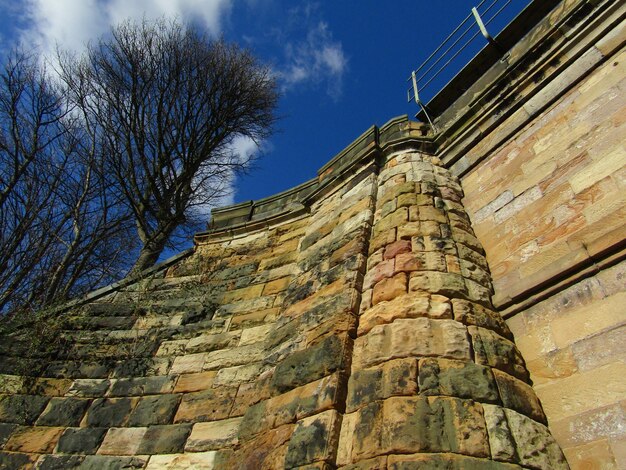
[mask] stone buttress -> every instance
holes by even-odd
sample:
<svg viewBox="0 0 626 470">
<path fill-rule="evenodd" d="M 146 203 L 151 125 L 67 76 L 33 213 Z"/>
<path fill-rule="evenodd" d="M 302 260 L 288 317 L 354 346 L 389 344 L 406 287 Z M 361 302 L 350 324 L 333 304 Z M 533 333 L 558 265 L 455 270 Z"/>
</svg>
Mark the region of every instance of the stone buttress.
<svg viewBox="0 0 626 470">
<path fill-rule="evenodd" d="M 528 372 L 506 324 L 491 304 L 491 280 L 483 249 L 473 233 L 469 219 L 462 205 L 462 190 L 456 178 L 440 166 L 437 158 L 410 149 L 387 156 L 379 173 L 375 216 L 368 250 L 367 269 L 364 278 L 359 320 L 340 438 L 337 465 L 347 469 L 508 469 L 518 468 L 555 469 L 568 468 L 561 451 L 549 433 L 541 406 L 529 383 Z"/>
</svg>

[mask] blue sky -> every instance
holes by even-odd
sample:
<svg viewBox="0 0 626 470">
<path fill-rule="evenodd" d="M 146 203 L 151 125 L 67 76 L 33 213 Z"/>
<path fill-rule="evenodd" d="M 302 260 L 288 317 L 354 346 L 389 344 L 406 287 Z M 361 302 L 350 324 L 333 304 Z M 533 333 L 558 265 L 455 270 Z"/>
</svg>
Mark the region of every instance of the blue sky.
<svg viewBox="0 0 626 470">
<path fill-rule="evenodd" d="M 416 104 L 406 102 L 407 77 L 469 13 L 478 0 L 403 1 L 347 0 L 318 1 L 276 0 L 0 0 L 0 49 L 5 50 L 18 42 L 39 46 L 43 52 L 52 50 L 55 43 L 79 51 L 85 42 L 106 32 L 110 25 L 127 18 L 174 16 L 206 28 L 210 33 L 247 46 L 272 68 L 277 75 L 282 93 L 278 111 L 280 118 L 275 135 L 262 145 L 262 152 L 253 171 L 236 179 L 232 203 L 265 197 L 297 185 L 315 176 L 318 169 L 373 124 L 381 125 L 391 118 L 403 114 L 414 115 L 418 110 Z M 512 0 L 493 29 L 497 31 L 529 2 L 525 0 Z M 239 142 L 240 151 L 252 151 L 253 147 L 245 142 Z M 431 87 L 432 94 L 447 81 L 443 78 Z M 460 59 L 466 62 L 475 51 L 471 51 Z"/>
</svg>

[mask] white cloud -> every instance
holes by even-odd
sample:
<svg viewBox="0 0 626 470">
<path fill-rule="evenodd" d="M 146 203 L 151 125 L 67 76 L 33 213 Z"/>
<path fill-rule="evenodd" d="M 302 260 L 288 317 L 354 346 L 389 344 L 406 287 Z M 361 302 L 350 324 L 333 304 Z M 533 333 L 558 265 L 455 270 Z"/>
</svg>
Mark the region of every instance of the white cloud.
<svg viewBox="0 0 626 470">
<path fill-rule="evenodd" d="M 287 62 L 278 76 L 283 80 L 284 88 L 288 89 L 310 83 L 326 83 L 328 94 L 336 100 L 341 93 L 342 79 L 347 68 L 348 62 L 340 42 L 334 40 L 327 24 L 323 21 L 318 21 L 315 25 L 309 28 L 305 39 L 299 42 L 287 44 L 285 50 Z"/>
<path fill-rule="evenodd" d="M 223 18 L 230 12 L 233 0 L 57 0 L 26 0 L 24 13 L 29 27 L 22 33 L 22 41 L 28 44 L 39 46 L 45 55 L 53 53 L 57 43 L 61 48 L 79 51 L 87 41 L 95 39 L 108 31 L 111 26 L 119 23 L 128 18 L 139 20 L 143 18 L 152 19 L 164 16 L 184 21 L 189 20 L 199 22 L 212 34 L 216 35 L 220 33 Z"/>
</svg>

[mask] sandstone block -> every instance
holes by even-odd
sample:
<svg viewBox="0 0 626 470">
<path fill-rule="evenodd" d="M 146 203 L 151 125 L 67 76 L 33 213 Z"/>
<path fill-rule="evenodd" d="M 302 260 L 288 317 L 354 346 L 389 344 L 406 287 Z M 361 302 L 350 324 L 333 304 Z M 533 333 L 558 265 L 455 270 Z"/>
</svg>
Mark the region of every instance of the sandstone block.
<svg viewBox="0 0 626 470">
<path fill-rule="evenodd" d="M 432 271 L 412 273 L 409 282 L 409 291 L 413 292 L 418 291 L 426 291 L 431 293 L 443 295 L 449 297 L 460 297 L 465 298 L 468 292 L 464 278 L 458 274 Z"/>
<path fill-rule="evenodd" d="M 378 325 L 372 328 L 369 333 L 356 339 L 354 344 L 353 369 L 365 368 L 392 359 L 407 357 L 437 356 L 454 359 L 469 360 L 470 355 L 466 327 L 452 320 L 434 320 L 426 318 L 417 318 L 413 319 L 396 319 L 392 324 Z"/>
<path fill-rule="evenodd" d="M 372 287 L 382 279 L 392 277 L 394 273 L 394 259 L 387 259 L 381 262 L 376 265 L 365 274 L 363 282 L 363 288 L 368 289 Z"/>
<path fill-rule="evenodd" d="M 414 237 L 424 235 L 424 231 L 423 226 L 419 221 L 412 221 L 405 223 L 397 228 L 397 240 L 410 240 Z M 440 233 L 437 227 L 437 234 Z"/>
<path fill-rule="evenodd" d="M 354 434 L 355 440 L 352 454 L 355 461 L 370 458 L 380 454 L 423 452 L 452 452 L 480 457 L 487 457 L 489 453 L 486 427 L 480 406 L 470 401 L 450 398 L 402 397 L 393 397 L 381 402 L 375 402 L 365 406 L 356 412 L 356 421 Z"/>
<path fill-rule="evenodd" d="M 540 403 L 532 387 L 526 383 L 495 368 L 493 372 L 495 376 L 498 388 L 503 405 L 527 416 L 543 424 L 547 424 L 546 418 Z"/>
<path fill-rule="evenodd" d="M 89 408 L 85 417 L 83 423 L 90 427 L 108 427 L 123 426 L 127 422 L 129 414 L 137 402 L 137 399 L 123 398 L 106 399 L 100 398 L 94 400 Z"/>
<path fill-rule="evenodd" d="M 200 391 L 211 387 L 218 371 L 208 371 L 189 374 L 184 374 L 179 376 L 174 389 L 174 393 L 184 393 Z"/>
<path fill-rule="evenodd" d="M 315 346 L 293 353 L 277 366 L 271 382 L 271 387 L 278 392 L 282 393 L 299 386 L 317 380 L 334 372 L 344 367 L 346 356 L 347 338 L 341 338 L 337 336 L 328 336 Z"/>
<path fill-rule="evenodd" d="M 360 318 L 358 334 L 361 336 L 371 330 L 374 326 L 392 322 L 397 318 L 409 318 L 428 317 L 438 319 L 451 318 L 451 308 L 448 299 L 442 296 L 434 295 L 430 295 L 425 292 L 416 292 L 402 295 L 390 301 L 381 302 L 363 313 Z"/>
<path fill-rule="evenodd" d="M 57 427 L 37 426 L 35 427 L 21 427 L 14 431 L 4 446 L 4 450 L 13 452 L 36 453 L 51 453 L 65 428 Z"/>
<path fill-rule="evenodd" d="M 191 468 L 199 470 L 214 470 L 217 455 L 217 451 L 208 451 L 210 452 L 187 453 L 181 454 L 159 455 L 154 455 L 150 456 L 146 469 L 147 470 L 160 470 L 165 468 L 170 469 L 184 469 Z"/>
<path fill-rule="evenodd" d="M 67 393 L 68 396 L 83 397 L 103 397 L 110 386 L 110 379 L 75 379 L 73 382 L 71 387 Z"/>
<path fill-rule="evenodd" d="M 242 418 L 234 418 L 224 420 L 199 423 L 194 424 L 191 432 L 185 446 L 185 452 L 194 452 L 211 450 L 215 450 L 236 445 L 238 441 L 238 433 Z"/>
<path fill-rule="evenodd" d="M 384 256 L 383 254 L 384 259 L 390 259 L 395 257 L 399 254 L 403 253 L 407 253 L 411 251 L 411 244 L 410 240 L 399 240 L 387 246 L 384 251 Z"/>
<path fill-rule="evenodd" d="M 382 301 L 387 301 L 406 293 L 407 287 L 407 278 L 406 273 L 398 273 L 392 277 L 381 280 L 374 287 L 372 297 L 372 304 L 375 305 Z"/>
<path fill-rule="evenodd" d="M 322 413 L 300 420 L 297 424 L 291 437 L 285 459 L 285 468 L 291 468 L 311 464 L 315 462 L 326 461 L 334 461 L 336 457 L 336 450 L 341 424 L 341 415 L 335 410 L 329 410 Z"/>
<path fill-rule="evenodd" d="M 37 425 L 42 426 L 78 426 L 83 418 L 85 412 L 91 403 L 89 399 L 69 398 L 52 398 L 44 411 L 37 421 Z"/>
<path fill-rule="evenodd" d="M 462 398 L 469 398 L 484 403 L 497 403 L 499 398 L 497 386 L 490 368 L 470 362 L 429 358 L 419 360 L 419 388 L 420 394 L 429 395 L 441 395 Z"/>
<path fill-rule="evenodd" d="M 514 440 L 520 464 L 533 468 L 537 468 L 543 470 L 550 470 L 569 469 L 568 465 L 560 448 L 545 426 L 527 417 L 512 410 L 504 409 L 505 414 Z"/>
<path fill-rule="evenodd" d="M 106 434 L 104 439 L 98 451 L 98 455 L 136 455 L 142 440 L 147 430 L 145 427 L 136 427 L 132 428 L 110 428 Z"/>
<path fill-rule="evenodd" d="M 28 425 L 33 424 L 47 405 L 50 398 L 31 395 L 2 395 L 0 398 L 0 422 Z"/>
<path fill-rule="evenodd" d="M 522 467 L 516 465 L 478 458 L 464 456 L 448 453 L 441 454 L 424 454 L 402 455 L 393 455 L 388 457 L 388 465 L 386 468 L 390 470 L 419 470 L 423 469 L 436 470 L 518 470 Z"/>
<path fill-rule="evenodd" d="M 192 393 L 184 394 L 174 418 L 174 423 L 212 421 L 227 418 L 233 403 L 237 391 L 237 387 L 223 387 Z"/>
<path fill-rule="evenodd" d="M 364 460 L 357 463 L 345 466 L 341 466 L 342 470 L 387 470 L 387 456 L 384 456 L 371 459 Z"/>
<path fill-rule="evenodd" d="M 499 369 L 512 375 L 524 381 L 528 381 L 528 373 L 526 370 L 523 358 L 514 343 L 489 330 L 479 327 L 469 326 L 468 330 L 471 336 L 475 355 L 475 359 L 478 364 L 487 365 Z"/>
<path fill-rule="evenodd" d="M 394 242 L 396 239 L 396 228 L 393 228 L 386 231 L 373 235 L 370 241 L 368 253 L 370 255 L 375 252 L 387 245 Z M 401 227 L 404 227 L 408 224 L 405 224 Z"/>
<path fill-rule="evenodd" d="M 451 301 L 454 314 L 454 319 L 468 326 L 476 326 L 492 330 L 498 334 L 508 339 L 513 339 L 512 333 L 500 314 L 479 304 L 463 299 L 452 299 Z"/>
<path fill-rule="evenodd" d="M 107 428 L 68 428 L 63 433 L 58 441 L 57 452 L 69 454 L 95 454 L 99 447 L 107 431 Z"/>
<path fill-rule="evenodd" d="M 393 396 L 409 396 L 417 394 L 417 361 L 413 359 L 401 359 L 385 362 L 382 366 L 355 371 L 349 378 L 346 411 L 351 412 L 371 402 Z"/>
<path fill-rule="evenodd" d="M 241 440 L 248 440 L 266 431 L 324 411 L 329 409 L 338 407 L 345 393 L 345 380 L 343 374 L 336 373 L 332 375 L 256 404 L 245 411 L 244 419 L 240 427 L 239 436 Z"/>
<path fill-rule="evenodd" d="M 181 399 L 181 395 L 160 395 L 148 396 L 141 398 L 131 413 L 128 420 L 128 426 L 145 426 L 170 424 Z"/>
<path fill-rule="evenodd" d="M 408 210 L 406 207 L 399 208 L 392 213 L 386 216 L 376 223 L 373 229 L 372 235 L 375 237 L 380 234 L 389 231 L 389 230 L 403 225 L 408 219 Z"/>
<path fill-rule="evenodd" d="M 515 450 L 515 446 L 511 432 L 503 408 L 495 405 L 483 404 L 483 410 L 489 437 L 489 442 L 491 453 L 491 457 L 496 460 L 511 462 L 518 462 Z"/>
</svg>

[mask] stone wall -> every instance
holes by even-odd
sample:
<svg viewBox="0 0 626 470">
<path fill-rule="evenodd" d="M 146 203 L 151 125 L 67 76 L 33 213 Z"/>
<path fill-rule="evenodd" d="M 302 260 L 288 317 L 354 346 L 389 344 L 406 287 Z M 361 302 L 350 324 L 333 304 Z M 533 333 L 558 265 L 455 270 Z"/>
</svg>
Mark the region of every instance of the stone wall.
<svg viewBox="0 0 626 470">
<path fill-rule="evenodd" d="M 485 247 L 495 287 L 494 302 L 504 314 L 527 364 L 554 434 L 573 468 L 626 468 L 626 415 L 622 405 L 626 396 L 625 367 L 626 330 L 624 244 L 626 237 L 626 148 L 624 144 L 626 109 L 626 37 L 623 6 L 608 1 L 591 25 L 571 27 L 567 54 L 556 47 L 547 56 L 552 70 L 544 70 L 546 84 L 525 101 L 519 98 L 519 107 L 498 122 L 498 127 L 482 136 L 480 142 L 465 149 L 465 153 L 456 165 L 460 173 L 463 162 L 478 161 L 461 176 L 465 203 L 478 239 Z M 488 158 L 479 156 L 488 148 Z"/>
<path fill-rule="evenodd" d="M 609 0 L 567 0 L 560 4 L 526 36 L 502 38 L 515 46 L 464 93 L 444 89 L 436 101 L 448 107 L 434 120 L 437 132 L 403 117 L 369 129 L 323 167 L 313 180 L 275 196 L 214 211 L 211 229 L 195 236 L 195 248 L 136 279 L 126 280 L 33 320 L 0 339 L 0 468 L 28 468 L 387 469 L 567 469 L 559 444 L 573 469 L 622 468 L 626 465 L 624 354 L 624 177 L 624 23 L 626 4 Z"/>
</svg>

